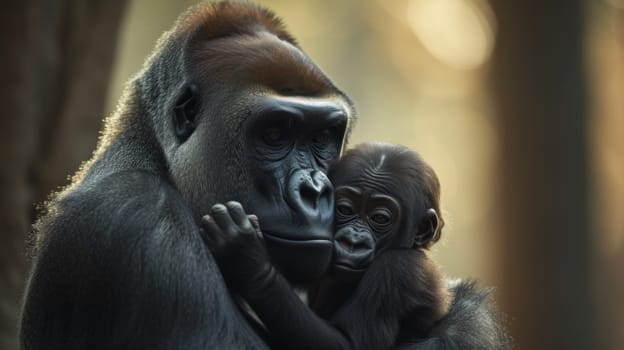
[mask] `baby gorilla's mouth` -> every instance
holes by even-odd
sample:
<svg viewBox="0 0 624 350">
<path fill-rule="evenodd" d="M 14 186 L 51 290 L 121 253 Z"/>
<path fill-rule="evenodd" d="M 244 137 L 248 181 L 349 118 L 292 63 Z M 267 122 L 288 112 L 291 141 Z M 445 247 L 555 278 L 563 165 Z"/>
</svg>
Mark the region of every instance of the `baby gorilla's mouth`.
<svg viewBox="0 0 624 350">
<path fill-rule="evenodd" d="M 335 263 L 334 264 L 334 268 L 340 270 L 349 272 L 360 273 L 365 271 L 368 266 L 368 265 L 361 267 L 356 267 L 350 264 L 346 263 L 337 262 Z"/>
<path fill-rule="evenodd" d="M 350 249 L 334 241 L 334 265 L 344 270 L 361 271 L 365 270 L 373 260 L 374 256 L 374 250 L 370 249 Z"/>
</svg>

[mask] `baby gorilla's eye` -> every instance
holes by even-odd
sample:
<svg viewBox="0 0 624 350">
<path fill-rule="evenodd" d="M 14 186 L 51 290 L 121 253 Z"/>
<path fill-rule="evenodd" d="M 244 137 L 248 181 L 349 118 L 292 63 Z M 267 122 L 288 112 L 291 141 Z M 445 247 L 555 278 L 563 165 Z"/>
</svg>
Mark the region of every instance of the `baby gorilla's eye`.
<svg viewBox="0 0 624 350">
<path fill-rule="evenodd" d="M 372 216 L 371 220 L 372 220 L 376 223 L 382 225 L 386 224 L 390 221 L 390 217 L 384 214 L 376 214 Z"/>
<path fill-rule="evenodd" d="M 353 209 L 349 204 L 343 203 L 338 203 L 336 209 L 338 213 L 343 215 L 348 216 L 354 215 L 354 213 L 355 213 Z"/>
<path fill-rule="evenodd" d="M 382 207 L 378 207 L 369 214 L 369 219 L 372 224 L 380 228 L 384 228 L 389 226 L 392 224 L 392 220 L 393 216 L 391 211 L 389 209 Z"/>
</svg>

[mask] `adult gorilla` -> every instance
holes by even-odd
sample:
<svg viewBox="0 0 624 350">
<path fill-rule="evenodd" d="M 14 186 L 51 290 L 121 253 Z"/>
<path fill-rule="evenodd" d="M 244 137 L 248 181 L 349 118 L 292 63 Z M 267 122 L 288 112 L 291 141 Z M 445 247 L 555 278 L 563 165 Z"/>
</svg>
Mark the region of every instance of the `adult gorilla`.
<svg viewBox="0 0 624 350">
<path fill-rule="evenodd" d="M 22 349 L 258 349 L 267 348 L 229 295 L 218 269 L 201 239 L 197 223 L 214 203 L 237 200 L 262 219 L 266 242 L 273 259 L 292 283 L 304 283 L 321 277 L 330 262 L 332 250 L 333 190 L 325 175 L 329 162 L 338 156 L 355 115 L 350 102 L 307 57 L 273 14 L 252 4 L 224 3 L 199 5 L 182 16 L 171 31 L 165 34 L 138 76 L 130 82 L 116 112 L 108 120 L 95 155 L 76 176 L 70 186 L 53 197 L 47 205 L 47 212 L 36 225 L 36 256 L 25 295 L 20 336 Z M 473 316 L 484 317 L 477 309 Z"/>
<path fill-rule="evenodd" d="M 38 251 L 27 289 L 21 328 L 21 341 L 23 349 L 217 349 L 264 348 L 263 343 L 246 322 L 230 298 L 216 266 L 200 238 L 197 223 L 214 203 L 235 199 L 263 218 L 274 258 L 296 283 L 318 278 L 329 264 L 332 250 L 333 190 L 325 175 L 328 163 L 339 155 L 353 112 L 350 102 L 306 56 L 272 13 L 254 5 L 226 3 L 202 4 L 188 11 L 162 39 L 138 76 L 130 82 L 116 112 L 108 120 L 97 150 L 69 187 L 57 195 L 47 206 L 47 214 L 37 223 Z"/>
</svg>

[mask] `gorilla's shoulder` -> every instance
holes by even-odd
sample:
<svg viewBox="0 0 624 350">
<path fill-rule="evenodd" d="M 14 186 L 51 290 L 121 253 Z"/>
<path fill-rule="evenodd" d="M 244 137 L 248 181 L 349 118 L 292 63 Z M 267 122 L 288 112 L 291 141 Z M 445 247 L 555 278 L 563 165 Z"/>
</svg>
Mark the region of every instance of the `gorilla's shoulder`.
<svg viewBox="0 0 624 350">
<path fill-rule="evenodd" d="M 484 350 L 513 349 L 510 337 L 506 334 L 500 313 L 496 310 L 494 302 L 490 295 L 492 290 L 485 288 L 479 287 L 474 280 L 447 280 L 447 285 L 453 296 L 453 301 L 446 316 L 436 324 L 429 334 L 425 338 L 410 344 L 398 347 L 404 349 L 422 350 L 429 349 L 480 349 Z"/>
<path fill-rule="evenodd" d="M 105 205 L 118 207 L 125 205 L 133 201 L 141 201 L 149 207 L 157 205 L 164 200 L 174 197 L 179 196 L 179 192 L 160 175 L 149 171 L 141 170 L 126 170 L 115 172 L 104 175 L 87 177 L 82 181 L 62 192 L 53 200 L 58 204 L 64 206 L 70 206 L 75 203 L 83 206 L 96 205 L 100 206 Z"/>
<path fill-rule="evenodd" d="M 175 188 L 166 181 L 156 175 L 146 171 L 131 170 L 114 173 L 103 176 L 86 179 L 69 187 L 52 198 L 45 206 L 43 214 L 35 225 L 35 234 L 59 236 L 88 235 L 93 239 L 103 238 L 124 233 L 140 234 L 155 228 L 157 224 L 166 221 L 189 223 L 190 211 L 184 204 Z"/>
</svg>

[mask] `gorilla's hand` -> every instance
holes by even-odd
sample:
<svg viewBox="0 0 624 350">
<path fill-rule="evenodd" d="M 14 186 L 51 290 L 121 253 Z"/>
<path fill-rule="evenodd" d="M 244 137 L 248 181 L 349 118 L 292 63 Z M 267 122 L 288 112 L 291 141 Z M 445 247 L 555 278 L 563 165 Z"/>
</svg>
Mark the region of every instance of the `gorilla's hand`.
<svg viewBox="0 0 624 350">
<path fill-rule="evenodd" d="M 262 286 L 275 273 L 262 239 L 262 235 L 259 227 L 258 218 L 254 215 L 247 215 L 239 202 L 229 202 L 224 205 L 219 203 L 212 207 L 210 213 L 202 218 L 203 233 L 202 238 L 212 253 L 228 285 L 237 292 L 244 296 Z"/>
</svg>

